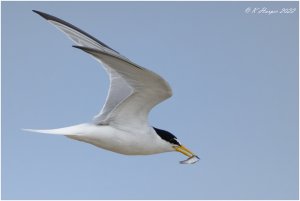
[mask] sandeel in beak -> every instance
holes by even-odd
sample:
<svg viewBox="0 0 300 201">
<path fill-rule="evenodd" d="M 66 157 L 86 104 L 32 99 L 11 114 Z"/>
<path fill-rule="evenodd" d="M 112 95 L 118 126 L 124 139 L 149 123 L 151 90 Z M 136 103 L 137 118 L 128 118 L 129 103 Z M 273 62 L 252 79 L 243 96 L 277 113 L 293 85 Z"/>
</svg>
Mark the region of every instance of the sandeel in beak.
<svg viewBox="0 0 300 201">
<path fill-rule="evenodd" d="M 175 150 L 182 153 L 183 154 L 189 157 L 188 159 L 181 161 L 179 162 L 182 164 L 193 164 L 200 160 L 200 158 L 188 149 L 182 145 L 174 147 Z"/>
<path fill-rule="evenodd" d="M 180 160 L 180 164 L 193 164 L 200 160 L 200 158 L 198 156 L 194 155 L 185 160 L 181 161 Z"/>
</svg>

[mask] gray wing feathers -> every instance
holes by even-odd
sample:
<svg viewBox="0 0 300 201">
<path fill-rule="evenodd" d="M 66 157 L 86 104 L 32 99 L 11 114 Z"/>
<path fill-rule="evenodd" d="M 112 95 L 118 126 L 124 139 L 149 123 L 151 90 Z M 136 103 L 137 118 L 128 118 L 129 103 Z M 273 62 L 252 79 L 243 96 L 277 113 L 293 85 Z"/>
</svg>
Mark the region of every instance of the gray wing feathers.
<svg viewBox="0 0 300 201">
<path fill-rule="evenodd" d="M 127 59 L 127 58 L 115 51 L 105 46 L 104 46 L 91 38 L 72 28 L 58 22 L 49 20 L 49 22 L 53 24 L 54 26 L 67 35 L 67 37 L 71 39 L 76 45 L 92 48 L 100 50 L 104 52 L 106 52 L 122 58 Z"/>
<path fill-rule="evenodd" d="M 152 107 L 166 99 L 172 95 L 171 89 L 167 82 L 158 75 L 148 70 L 137 65 L 102 42 L 71 24 L 51 15 L 38 11 L 34 11 L 67 35 L 76 45 L 75 47 L 83 50 L 88 53 L 101 63 L 109 75 L 110 81 L 110 85 L 109 92 L 104 105 L 101 111 L 94 119 L 94 123 L 99 124 L 116 123 L 125 125 L 129 123 L 133 126 L 142 126 L 148 123 L 147 119 L 148 113 Z"/>
<path fill-rule="evenodd" d="M 111 67 L 115 73 L 125 80 L 124 85 L 125 83 L 131 87 L 131 91 L 130 95 L 117 104 L 117 106 L 106 115 L 104 115 L 105 119 L 104 121 L 102 114 L 99 119 L 97 119 L 101 121 L 98 123 L 108 122 L 111 124 L 116 123 L 121 125 L 134 124 L 138 127 L 139 126 L 144 126 L 149 123 L 147 119 L 149 111 L 156 105 L 164 100 L 168 98 L 172 95 L 172 91 L 170 87 L 167 82 L 158 75 L 153 72 L 139 66 L 131 62 L 123 60 L 119 58 L 101 51 L 89 48 L 77 46 L 76 48 L 82 49 L 84 51 L 90 54 L 99 61 L 105 65 Z M 111 91 L 115 92 L 115 90 L 122 90 L 122 85 L 116 81 L 111 84 Z M 108 99 L 113 99 L 110 92 Z M 135 122 L 133 124 L 133 118 Z M 109 102 L 105 104 L 110 104 Z"/>
<path fill-rule="evenodd" d="M 120 103 L 128 97 L 132 93 L 132 89 L 122 77 L 115 71 L 103 63 L 108 72 L 110 80 L 110 85 L 108 94 L 109 94 L 106 99 L 104 106 L 102 108 L 100 113 L 94 117 L 94 121 L 96 124 L 103 123 L 101 124 L 106 124 L 106 118 L 113 109 Z"/>
<path fill-rule="evenodd" d="M 38 11 L 33 11 L 35 12 L 44 18 L 50 23 L 61 31 L 77 45 L 95 49 L 115 56 L 123 59 L 128 60 L 128 59 L 102 42 L 85 32 L 71 24 L 60 19 L 54 16 Z M 119 103 L 130 95 L 132 90 L 130 86 L 126 82 L 123 78 L 110 67 L 107 65 L 103 64 L 104 69 L 106 70 L 109 76 L 110 80 L 110 86 L 108 95 L 106 101 L 99 114 L 94 117 L 94 121 L 97 123 L 102 122 L 107 114 L 119 104 Z"/>
</svg>

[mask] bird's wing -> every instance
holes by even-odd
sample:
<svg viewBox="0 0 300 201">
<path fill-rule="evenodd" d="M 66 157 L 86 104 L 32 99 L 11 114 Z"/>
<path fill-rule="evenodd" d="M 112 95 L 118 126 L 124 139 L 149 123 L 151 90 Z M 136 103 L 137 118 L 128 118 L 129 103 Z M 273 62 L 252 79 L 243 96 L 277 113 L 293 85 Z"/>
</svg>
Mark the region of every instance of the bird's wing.
<svg viewBox="0 0 300 201">
<path fill-rule="evenodd" d="M 110 78 L 110 87 L 106 101 L 102 109 L 99 114 L 95 116 L 94 121 L 97 124 L 113 124 L 121 126 L 127 124 L 138 127 L 148 124 L 147 118 L 148 114 L 152 107 L 166 99 L 172 95 L 172 91 L 167 82 L 158 75 L 150 71 L 135 64 L 128 59 L 97 39 L 69 23 L 48 14 L 37 11 L 33 11 L 40 15 L 67 35 L 71 40 L 75 42 L 77 48 L 81 49 L 88 53 L 102 63 Z"/>
<path fill-rule="evenodd" d="M 39 11 L 34 10 L 32 11 L 38 14 L 64 33 L 77 45 L 88 47 L 101 50 L 123 58 L 128 59 L 119 53 L 94 37 L 80 29 L 69 23 L 61 19 L 56 17 Z"/>
<path fill-rule="evenodd" d="M 85 32 L 71 24 L 54 16 L 38 11 L 33 11 L 40 15 L 57 28 L 64 33 L 77 45 L 91 48 L 114 55 L 123 59 L 128 61 L 128 59 L 117 52 L 102 42 Z M 132 89 L 121 76 L 114 71 L 113 69 L 106 65 L 103 65 L 104 69 L 106 70 L 109 75 L 110 81 L 109 95 L 107 96 L 106 101 L 100 113 L 96 115 L 94 119 L 96 123 L 100 123 L 110 111 L 114 109 L 119 103 L 131 94 Z"/>
<path fill-rule="evenodd" d="M 80 46 L 74 46 L 90 54 L 99 61 L 113 70 L 115 74 L 122 78 L 130 86 L 132 90 L 130 95 L 115 106 L 115 108 L 106 115 L 104 120 L 101 115 L 99 116 L 100 122 L 98 123 L 105 122 L 120 126 L 130 124 L 128 125 L 139 127 L 148 125 L 147 117 L 150 110 L 156 105 L 172 95 L 172 91 L 168 83 L 158 75 L 130 61 L 122 59 L 111 54 L 98 50 Z M 113 98 L 113 92 L 120 87 L 120 83 L 112 80 L 110 89 L 109 98 Z"/>
</svg>

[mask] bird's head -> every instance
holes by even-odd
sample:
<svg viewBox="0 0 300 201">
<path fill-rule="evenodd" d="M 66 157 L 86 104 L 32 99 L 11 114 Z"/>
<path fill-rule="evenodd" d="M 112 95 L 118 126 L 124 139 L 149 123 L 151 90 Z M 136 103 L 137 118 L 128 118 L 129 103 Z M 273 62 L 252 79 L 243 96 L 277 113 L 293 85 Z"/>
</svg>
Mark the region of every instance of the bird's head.
<svg viewBox="0 0 300 201">
<path fill-rule="evenodd" d="M 192 152 L 184 146 L 178 141 L 176 136 L 171 133 L 167 131 L 163 130 L 153 127 L 155 131 L 161 138 L 162 139 L 168 142 L 174 150 L 180 152 L 185 155 L 189 157 L 197 156 Z"/>
</svg>

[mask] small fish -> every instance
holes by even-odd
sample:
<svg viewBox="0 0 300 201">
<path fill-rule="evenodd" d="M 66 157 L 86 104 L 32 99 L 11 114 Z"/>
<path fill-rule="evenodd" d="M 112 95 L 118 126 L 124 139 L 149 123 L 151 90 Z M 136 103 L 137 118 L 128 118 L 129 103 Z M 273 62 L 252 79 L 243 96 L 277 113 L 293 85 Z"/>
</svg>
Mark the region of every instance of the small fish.
<svg viewBox="0 0 300 201">
<path fill-rule="evenodd" d="M 181 161 L 180 160 L 180 164 L 193 164 L 200 160 L 200 158 L 198 156 L 194 155 L 185 160 Z"/>
</svg>

